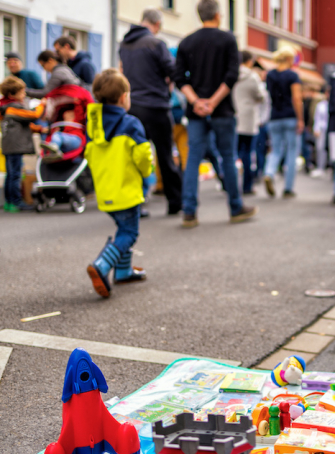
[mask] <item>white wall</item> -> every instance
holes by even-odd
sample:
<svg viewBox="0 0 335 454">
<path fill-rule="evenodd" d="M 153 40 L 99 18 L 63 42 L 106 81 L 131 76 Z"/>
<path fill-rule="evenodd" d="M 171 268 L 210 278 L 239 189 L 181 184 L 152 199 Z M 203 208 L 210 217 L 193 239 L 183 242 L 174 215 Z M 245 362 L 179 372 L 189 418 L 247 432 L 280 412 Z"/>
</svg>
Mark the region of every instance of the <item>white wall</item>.
<svg viewBox="0 0 335 454">
<path fill-rule="evenodd" d="M 42 49 L 46 47 L 46 25 L 48 22 L 53 23 L 58 23 L 64 26 L 88 32 L 94 32 L 103 34 L 102 57 L 102 69 L 106 68 L 110 66 L 111 54 L 111 32 L 110 34 L 111 15 L 110 0 L 9 0 L 5 1 L 0 1 L 0 11 L 11 12 L 11 13 L 34 18 L 42 20 Z"/>
</svg>

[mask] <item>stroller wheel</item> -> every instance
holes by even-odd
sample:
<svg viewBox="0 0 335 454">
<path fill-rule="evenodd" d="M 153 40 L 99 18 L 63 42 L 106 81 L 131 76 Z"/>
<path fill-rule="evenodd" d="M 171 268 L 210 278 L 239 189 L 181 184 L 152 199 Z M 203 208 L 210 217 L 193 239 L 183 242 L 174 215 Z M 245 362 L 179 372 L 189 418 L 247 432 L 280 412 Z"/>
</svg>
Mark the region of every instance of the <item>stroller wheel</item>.
<svg viewBox="0 0 335 454">
<path fill-rule="evenodd" d="M 86 199 L 82 191 L 80 190 L 76 190 L 76 191 L 70 198 L 70 202 L 71 210 L 76 213 L 80 214 L 84 212 L 86 208 Z"/>
<path fill-rule="evenodd" d="M 40 203 L 40 202 L 36 204 L 35 207 L 36 212 L 40 212 L 39 213 L 46 211 L 46 207 L 47 208 L 45 203 Z"/>
<path fill-rule="evenodd" d="M 52 199 L 49 199 L 47 203 L 47 207 L 50 208 L 54 207 L 56 203 L 56 199 L 54 198 L 50 198 Z"/>
</svg>

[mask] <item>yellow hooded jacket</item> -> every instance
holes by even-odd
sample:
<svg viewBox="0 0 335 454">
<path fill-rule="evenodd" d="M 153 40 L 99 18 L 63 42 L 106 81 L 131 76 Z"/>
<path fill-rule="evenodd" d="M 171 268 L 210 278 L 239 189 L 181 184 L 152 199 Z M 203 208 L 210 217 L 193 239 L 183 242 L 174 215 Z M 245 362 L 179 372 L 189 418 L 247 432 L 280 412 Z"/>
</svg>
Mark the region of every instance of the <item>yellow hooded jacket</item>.
<svg viewBox="0 0 335 454">
<path fill-rule="evenodd" d="M 152 167 L 152 154 L 150 144 L 146 138 L 143 126 L 137 118 L 126 113 L 123 108 L 114 105 L 98 104 L 88 104 L 87 117 L 87 131 L 88 141 L 85 152 L 85 157 L 91 170 L 99 209 L 106 212 L 125 210 L 144 203 L 142 178 L 146 178 L 150 175 Z"/>
</svg>

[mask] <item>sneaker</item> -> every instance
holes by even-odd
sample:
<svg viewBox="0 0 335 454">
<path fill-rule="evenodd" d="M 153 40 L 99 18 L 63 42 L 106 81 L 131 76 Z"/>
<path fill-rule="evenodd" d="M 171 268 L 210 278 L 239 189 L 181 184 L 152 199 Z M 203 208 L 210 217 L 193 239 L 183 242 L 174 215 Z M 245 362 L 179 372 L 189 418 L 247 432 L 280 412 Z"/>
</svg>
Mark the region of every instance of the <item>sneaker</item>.
<svg viewBox="0 0 335 454">
<path fill-rule="evenodd" d="M 168 212 L 167 214 L 170 215 L 174 215 L 178 214 L 181 210 L 181 205 L 169 205 Z"/>
<path fill-rule="evenodd" d="M 102 276 L 102 275 L 98 269 L 98 268 L 92 264 L 87 267 L 87 272 L 92 281 L 93 286 L 95 291 L 101 296 L 107 299 L 110 295 L 111 288 L 107 277 Z"/>
<path fill-rule="evenodd" d="M 5 201 L 3 208 L 3 209 L 5 212 L 9 212 L 10 203 L 6 202 Z"/>
<path fill-rule="evenodd" d="M 128 283 L 144 281 L 147 277 L 146 272 L 143 268 L 133 266 L 132 269 L 132 274 L 126 278 L 124 279 L 115 279 L 114 277 L 114 283 L 117 284 L 124 284 Z"/>
<path fill-rule="evenodd" d="M 293 191 L 285 190 L 283 193 L 282 197 L 285 199 L 293 198 L 297 196 L 296 195 Z"/>
<path fill-rule="evenodd" d="M 52 153 L 58 153 L 60 150 L 57 144 L 51 142 L 47 142 L 43 141 L 42 143 L 41 141 L 41 147 L 45 150 L 47 150 Z"/>
<path fill-rule="evenodd" d="M 63 157 L 63 153 L 60 151 L 57 152 L 45 154 L 42 158 L 42 161 L 45 163 L 52 163 L 58 161 L 60 161 Z"/>
<path fill-rule="evenodd" d="M 231 223 L 236 223 L 243 222 L 256 215 L 259 210 L 258 207 L 250 207 L 242 206 L 241 210 L 237 213 L 234 215 L 232 215 L 230 219 Z"/>
<path fill-rule="evenodd" d="M 183 228 L 193 228 L 199 225 L 198 219 L 197 219 L 196 215 L 192 215 L 184 214 L 182 225 Z"/>
<path fill-rule="evenodd" d="M 20 208 L 17 205 L 13 204 L 9 204 L 8 209 L 7 211 L 11 213 L 15 213 L 20 212 Z"/>
<path fill-rule="evenodd" d="M 325 172 L 321 169 L 314 169 L 314 170 L 310 172 L 310 176 L 313 178 L 320 178 L 324 176 L 325 174 Z"/>
<path fill-rule="evenodd" d="M 265 176 L 264 179 L 265 187 L 267 192 L 271 197 L 275 197 L 275 191 L 273 179 L 269 176 Z"/>
<path fill-rule="evenodd" d="M 31 211 L 35 210 L 35 209 L 34 205 L 30 205 L 22 201 L 19 205 L 16 206 L 18 207 L 20 211 Z"/>
<path fill-rule="evenodd" d="M 148 209 L 144 208 L 143 209 L 141 205 L 140 214 L 140 218 L 145 218 L 150 217 L 150 213 Z"/>
<path fill-rule="evenodd" d="M 246 195 L 257 195 L 257 192 L 254 190 L 250 190 L 248 191 L 243 191 L 243 194 Z"/>
</svg>

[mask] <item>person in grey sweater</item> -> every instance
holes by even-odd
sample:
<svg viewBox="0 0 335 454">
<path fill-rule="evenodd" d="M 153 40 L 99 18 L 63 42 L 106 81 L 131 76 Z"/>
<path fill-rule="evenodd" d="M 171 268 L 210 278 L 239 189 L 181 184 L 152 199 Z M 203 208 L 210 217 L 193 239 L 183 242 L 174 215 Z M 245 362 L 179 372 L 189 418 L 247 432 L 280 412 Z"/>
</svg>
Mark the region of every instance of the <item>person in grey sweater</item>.
<svg viewBox="0 0 335 454">
<path fill-rule="evenodd" d="M 27 96 L 34 98 L 40 99 L 46 96 L 49 92 L 58 87 L 64 85 L 80 85 L 80 80 L 70 68 L 66 65 L 62 63 L 57 55 L 53 51 L 49 50 L 45 50 L 39 54 L 37 59 L 38 61 L 45 71 L 51 73 L 51 76 L 48 81 L 44 88 L 38 89 L 26 89 Z"/>
</svg>

